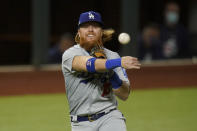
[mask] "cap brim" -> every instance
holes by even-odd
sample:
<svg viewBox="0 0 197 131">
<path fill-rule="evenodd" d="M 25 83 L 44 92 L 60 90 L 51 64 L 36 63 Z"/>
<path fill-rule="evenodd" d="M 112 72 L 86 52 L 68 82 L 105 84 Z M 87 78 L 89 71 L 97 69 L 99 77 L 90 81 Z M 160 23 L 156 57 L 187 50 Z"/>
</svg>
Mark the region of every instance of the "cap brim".
<svg viewBox="0 0 197 131">
<path fill-rule="evenodd" d="M 84 24 L 90 22 L 98 23 L 99 24 L 102 29 L 104 25 L 104 24 L 100 22 L 96 21 L 85 21 L 87 22 L 82 22 L 82 23 L 78 25 L 78 29 L 79 28 Z"/>
</svg>

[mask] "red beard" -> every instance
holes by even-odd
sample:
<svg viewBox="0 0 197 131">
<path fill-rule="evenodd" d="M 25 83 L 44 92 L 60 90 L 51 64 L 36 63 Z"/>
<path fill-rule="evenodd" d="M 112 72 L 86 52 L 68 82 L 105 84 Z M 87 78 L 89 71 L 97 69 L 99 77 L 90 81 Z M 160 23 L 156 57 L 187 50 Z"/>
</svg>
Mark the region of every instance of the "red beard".
<svg viewBox="0 0 197 131">
<path fill-rule="evenodd" d="M 94 47 L 98 45 L 102 46 L 103 45 L 102 42 L 101 38 L 102 40 L 102 38 L 97 37 L 96 39 L 91 41 L 87 41 L 86 38 L 82 37 L 80 37 L 80 42 L 79 42 L 81 47 L 87 50 L 88 51 L 89 51 Z"/>
</svg>

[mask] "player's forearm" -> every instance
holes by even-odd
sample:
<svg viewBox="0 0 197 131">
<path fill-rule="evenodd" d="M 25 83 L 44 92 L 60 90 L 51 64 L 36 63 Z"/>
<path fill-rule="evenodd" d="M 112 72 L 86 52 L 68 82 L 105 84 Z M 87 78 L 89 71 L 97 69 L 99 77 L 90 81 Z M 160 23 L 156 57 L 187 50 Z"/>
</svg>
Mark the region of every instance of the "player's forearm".
<svg viewBox="0 0 197 131">
<path fill-rule="evenodd" d="M 115 59 L 100 59 L 90 56 L 75 56 L 74 60 L 73 58 L 72 68 L 77 71 L 86 71 L 94 73 L 95 72 L 104 72 L 104 71 L 113 69 L 117 67 L 122 67 L 126 69 L 140 69 L 140 64 L 137 59 L 138 58 L 130 57 L 132 56 L 127 56 Z"/>
<path fill-rule="evenodd" d="M 86 64 L 87 66 L 87 62 L 90 58 L 94 58 L 90 56 L 75 56 L 74 60 L 73 58 L 72 68 L 77 71 L 83 71 L 87 72 L 88 70 Z M 96 66 L 94 67 L 97 72 L 103 72 L 107 70 L 105 65 L 106 61 L 106 59 L 96 59 L 94 65 Z"/>
<path fill-rule="evenodd" d="M 88 59 L 93 58 L 90 56 L 75 56 L 72 62 L 72 69 L 76 71 L 87 71 L 86 68 L 86 63 Z"/>
<path fill-rule="evenodd" d="M 126 101 L 128 99 L 130 92 L 130 85 L 124 81 L 123 80 L 122 85 L 120 88 L 114 89 L 113 90 L 113 91 L 118 98 L 124 101 Z"/>
</svg>

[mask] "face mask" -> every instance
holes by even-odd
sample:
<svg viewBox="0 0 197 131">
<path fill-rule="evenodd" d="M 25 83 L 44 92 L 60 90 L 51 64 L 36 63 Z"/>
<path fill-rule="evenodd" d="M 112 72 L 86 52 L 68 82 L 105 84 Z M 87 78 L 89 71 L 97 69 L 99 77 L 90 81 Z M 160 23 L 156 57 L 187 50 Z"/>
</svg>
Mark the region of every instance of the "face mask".
<svg viewBox="0 0 197 131">
<path fill-rule="evenodd" d="M 175 12 L 168 12 L 166 15 L 166 21 L 171 24 L 175 24 L 178 23 L 179 18 L 179 14 Z"/>
</svg>

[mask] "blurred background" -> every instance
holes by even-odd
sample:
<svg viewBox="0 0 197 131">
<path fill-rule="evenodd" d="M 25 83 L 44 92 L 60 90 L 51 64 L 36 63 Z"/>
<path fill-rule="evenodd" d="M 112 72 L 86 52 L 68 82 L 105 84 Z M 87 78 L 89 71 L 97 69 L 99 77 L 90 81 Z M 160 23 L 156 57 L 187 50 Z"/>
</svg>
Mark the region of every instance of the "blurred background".
<svg viewBox="0 0 197 131">
<path fill-rule="evenodd" d="M 197 106 L 196 102 L 197 98 L 197 23 L 197 1 L 195 0 L 131 0 L 26 0 L 2 0 L 0 6 L 0 76 L 0 131 L 21 130 L 54 130 L 70 130 L 70 124 L 68 116 L 69 111 L 65 93 L 64 81 L 61 69 L 61 56 L 64 51 L 75 44 L 74 40 L 77 30 L 78 20 L 80 13 L 92 10 L 99 12 L 102 16 L 104 23 L 104 28 L 112 28 L 116 31 L 111 41 L 105 43 L 105 47 L 117 52 L 122 56 L 129 55 L 138 57 L 142 64 L 141 70 L 137 71 L 127 70 L 134 92 L 128 100 L 128 104 L 120 102 L 120 107 L 127 119 L 128 130 L 140 131 L 155 130 L 183 131 L 187 130 L 192 131 L 196 131 Z M 131 39 L 130 43 L 123 45 L 119 43 L 117 37 L 121 32 L 126 32 L 130 34 Z"/>
<path fill-rule="evenodd" d="M 162 59 L 177 58 L 175 59 L 184 58 L 195 58 L 197 55 L 196 37 L 197 33 L 197 28 L 196 24 L 197 20 L 197 4 L 195 0 L 187 0 L 189 1 L 179 0 L 171 7 L 166 7 L 169 2 L 168 0 L 163 0 L 159 1 L 153 0 L 145 1 L 147 0 L 112 0 L 105 1 L 103 0 L 88 0 L 82 1 L 72 0 L 60 0 L 56 1 L 52 0 L 45 0 L 41 1 L 37 0 L 22 0 L 18 1 L 10 0 L 2 1 L 0 7 L 2 18 L 0 22 L 1 29 L 0 34 L 0 65 L 18 65 L 45 64 L 49 62 L 48 58 L 49 48 L 54 48 L 55 45 L 59 43 L 62 36 L 66 34 L 69 34 L 71 38 L 74 37 L 77 31 L 77 24 L 80 13 L 85 11 L 92 10 L 100 12 L 103 17 L 103 20 L 105 24 L 105 28 L 111 28 L 115 29 L 116 33 L 114 36 L 114 40 L 105 45 L 106 47 L 118 52 L 122 55 L 131 55 L 139 57 L 143 60 L 148 60 L 147 50 L 150 50 L 149 55 L 153 55 L 151 59 L 155 60 Z M 153 42 L 149 39 L 158 38 L 162 47 L 167 41 L 171 37 L 175 40 L 175 44 L 169 47 L 172 51 L 168 53 L 164 51 L 163 47 L 160 51 L 165 53 L 161 56 L 152 49 Z M 122 32 L 128 32 L 131 36 L 131 42 L 127 45 L 120 45 L 117 40 L 117 35 Z M 170 29 L 167 24 L 167 19 L 172 20 L 172 26 Z M 172 32 L 172 36 L 167 35 Z M 148 48 L 146 43 L 150 43 Z M 160 50 L 158 46 L 154 48 Z M 169 14 L 167 17 L 167 10 L 167 9 Z M 175 16 L 172 14 L 175 12 Z M 145 42 L 141 42 L 144 40 L 145 38 Z"/>
</svg>

